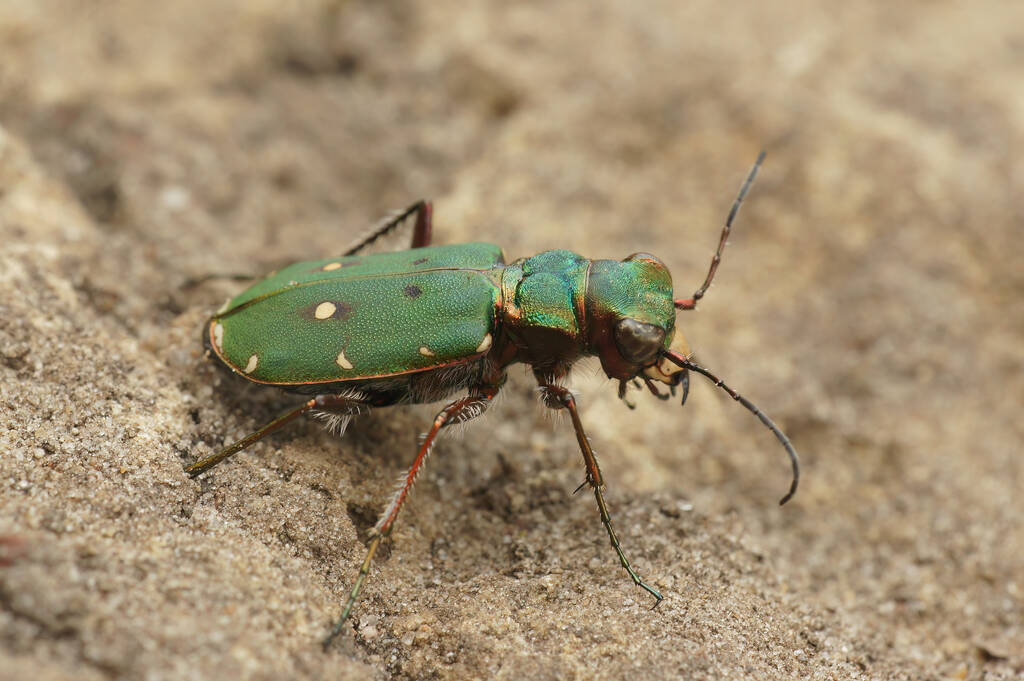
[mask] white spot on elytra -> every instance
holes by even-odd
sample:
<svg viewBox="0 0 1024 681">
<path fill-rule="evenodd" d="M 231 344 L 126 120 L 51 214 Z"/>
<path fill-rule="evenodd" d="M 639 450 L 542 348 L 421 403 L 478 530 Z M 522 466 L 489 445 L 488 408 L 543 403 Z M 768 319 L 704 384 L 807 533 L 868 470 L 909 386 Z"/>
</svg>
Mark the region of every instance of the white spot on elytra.
<svg viewBox="0 0 1024 681">
<path fill-rule="evenodd" d="M 336 362 L 341 368 L 349 370 L 353 368 L 353 364 L 346 358 L 344 351 L 340 351 L 337 357 Z"/>
<path fill-rule="evenodd" d="M 218 309 L 216 314 L 220 315 L 228 310 L 232 299 L 233 298 L 229 297 L 225 301 L 222 306 Z"/>
<path fill-rule="evenodd" d="M 487 333 L 482 340 L 476 351 L 478 353 L 484 352 L 490 348 L 492 343 L 492 337 L 490 333 Z"/>
<path fill-rule="evenodd" d="M 244 372 L 248 374 L 254 371 L 258 364 L 259 359 L 257 354 L 251 355 L 245 368 Z"/>
<path fill-rule="evenodd" d="M 332 271 L 338 269 L 342 267 L 341 263 L 337 262 L 333 262 L 326 265 L 321 269 L 324 271 Z"/>
<path fill-rule="evenodd" d="M 315 318 L 321 320 L 327 319 L 334 315 L 336 311 L 336 305 L 328 301 L 326 301 L 319 304 L 316 308 L 314 314 Z"/>
<path fill-rule="evenodd" d="M 427 357 L 431 357 L 435 356 L 435 353 L 425 346 L 419 346 L 419 352 L 420 354 Z"/>
<path fill-rule="evenodd" d="M 216 349 L 221 352 L 223 348 L 223 343 L 224 329 L 221 323 L 215 322 L 212 329 L 213 342 Z"/>
</svg>

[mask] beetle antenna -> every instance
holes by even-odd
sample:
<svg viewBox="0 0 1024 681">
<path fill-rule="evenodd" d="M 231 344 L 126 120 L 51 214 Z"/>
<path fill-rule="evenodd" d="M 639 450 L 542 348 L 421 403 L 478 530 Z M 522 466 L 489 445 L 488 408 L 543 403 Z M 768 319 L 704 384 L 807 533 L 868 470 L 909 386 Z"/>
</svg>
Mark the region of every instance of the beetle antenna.
<svg viewBox="0 0 1024 681">
<path fill-rule="evenodd" d="M 792 467 L 792 480 L 789 490 L 779 503 L 783 505 L 793 497 L 797 489 L 800 475 L 799 460 L 797 453 L 788 438 L 774 423 L 770 418 L 751 402 L 727 385 L 719 378 L 707 369 L 672 351 L 666 350 L 660 354 L 679 367 L 700 373 L 726 392 L 733 398 L 759 418 L 762 423 L 772 431 L 788 453 Z"/>
<path fill-rule="evenodd" d="M 696 308 L 696 304 L 704 295 L 711 284 L 721 261 L 721 257 L 731 230 L 732 224 L 754 180 L 765 157 L 766 153 L 763 149 L 759 154 L 740 191 L 731 208 L 721 233 L 719 244 L 713 257 L 707 276 L 700 288 L 695 292 L 691 298 L 674 300 L 675 308 L 682 310 L 692 310 Z"/>
</svg>

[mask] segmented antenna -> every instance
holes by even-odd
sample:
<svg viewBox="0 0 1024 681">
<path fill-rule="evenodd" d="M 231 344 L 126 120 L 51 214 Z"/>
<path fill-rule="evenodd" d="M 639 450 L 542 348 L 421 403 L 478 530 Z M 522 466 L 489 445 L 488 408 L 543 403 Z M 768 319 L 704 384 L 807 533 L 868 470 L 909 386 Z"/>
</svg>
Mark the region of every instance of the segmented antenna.
<svg viewBox="0 0 1024 681">
<path fill-rule="evenodd" d="M 792 470 L 792 482 L 789 490 L 779 503 L 783 505 L 792 498 L 797 490 L 800 474 L 798 455 L 787 436 L 776 426 L 772 420 L 755 405 L 726 384 L 709 370 L 676 353 L 666 349 L 661 354 L 679 367 L 700 373 L 726 392 L 733 398 L 759 418 L 761 422 L 771 430 L 786 450 L 791 462 Z"/>
<path fill-rule="evenodd" d="M 732 223 L 739 211 L 740 207 L 754 180 L 767 152 L 762 150 L 756 160 L 729 212 L 721 234 L 719 243 L 711 262 L 707 276 L 700 288 L 695 292 L 691 298 L 675 300 L 675 308 L 682 310 L 690 310 L 695 309 L 697 302 L 703 297 L 710 285 L 721 261 L 721 257 L 731 230 Z"/>
</svg>

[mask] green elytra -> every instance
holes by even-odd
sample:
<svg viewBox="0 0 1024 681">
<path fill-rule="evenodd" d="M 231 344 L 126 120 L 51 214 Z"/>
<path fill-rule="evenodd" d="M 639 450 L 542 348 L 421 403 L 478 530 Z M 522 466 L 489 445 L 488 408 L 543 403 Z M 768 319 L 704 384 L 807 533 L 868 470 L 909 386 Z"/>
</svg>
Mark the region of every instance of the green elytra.
<svg viewBox="0 0 1024 681">
<path fill-rule="evenodd" d="M 562 385 L 573 364 L 582 357 L 597 355 L 606 374 L 619 382 L 619 396 L 631 408 L 627 388 L 644 386 L 660 399 L 670 399 L 655 386 L 663 382 L 673 395 L 680 384 L 686 401 L 689 369 L 706 376 L 754 414 L 775 434 L 790 456 L 794 478 L 782 504 L 794 495 L 799 477 L 797 454 L 781 430 L 759 409 L 691 359 L 684 337 L 675 328 L 675 311 L 694 309 L 715 274 L 733 219 L 764 157 L 761 153 L 729 214 L 705 282 L 690 299 L 674 299 L 671 275 L 662 261 L 640 252 L 621 260 L 591 260 L 566 250 L 549 251 L 507 264 L 499 246 L 483 243 L 429 247 L 432 207 L 421 201 L 392 218 L 342 257 L 293 264 L 263 280 L 229 301 L 205 326 L 206 343 L 221 361 L 245 379 L 315 396 L 243 439 L 185 469 L 196 476 L 307 412 L 319 413 L 342 431 L 350 418 L 374 407 L 437 401 L 463 389 L 469 394 L 446 405 L 437 415 L 400 487 L 374 528 L 365 559 L 341 615 L 324 644 L 339 634 L 354 606 L 381 540 L 388 535 L 441 428 L 473 419 L 484 412 L 504 385 L 507 367 L 518 362 L 531 366 L 546 407 L 568 409 L 584 459 L 587 484 L 593 489 L 603 523 L 619 561 L 634 582 L 661 602 L 662 594 L 641 579 L 621 550 L 602 491 L 603 477 L 580 420 L 573 394 Z M 412 249 L 393 253 L 357 255 L 364 247 L 412 216 L 416 216 Z"/>
<path fill-rule="evenodd" d="M 491 244 L 467 244 L 299 263 L 285 268 L 236 297 L 210 323 L 212 346 L 222 361 L 251 380 L 279 385 L 326 383 L 423 371 L 465 360 L 475 354 L 493 330 L 499 298 L 501 251 Z"/>
</svg>

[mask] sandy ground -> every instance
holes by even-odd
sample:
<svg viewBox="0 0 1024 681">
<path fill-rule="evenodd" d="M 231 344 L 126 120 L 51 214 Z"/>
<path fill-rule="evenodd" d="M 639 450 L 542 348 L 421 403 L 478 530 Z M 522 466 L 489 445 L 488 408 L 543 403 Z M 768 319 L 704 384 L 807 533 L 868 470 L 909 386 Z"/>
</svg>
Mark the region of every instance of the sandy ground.
<svg viewBox="0 0 1024 681">
<path fill-rule="evenodd" d="M 107 2 L 4 0 L 0 16 L 0 679 L 13 679 L 995 679 L 1024 678 L 1024 516 L 1021 509 L 1024 383 L 1024 163 L 1024 3 L 748 3 L 711 1 L 479 2 Z M 697 355 L 782 424 L 804 457 L 804 485 L 790 506 L 775 505 L 789 481 L 784 452 L 754 418 L 707 384 L 696 383 L 685 409 L 644 396 L 630 413 L 592 364 L 575 377 L 582 413 L 608 478 L 608 499 L 628 556 L 667 597 L 658 609 L 618 568 L 589 494 L 571 495 L 583 471 L 569 423 L 545 417 L 526 372 L 515 368 L 502 400 L 483 421 L 439 446 L 341 641 L 326 655 L 318 647 L 361 562 L 367 533 L 437 407 L 382 410 L 360 420 L 341 441 L 304 420 L 194 482 L 181 469 L 295 404 L 295 397 L 245 384 L 203 358 L 198 337 L 203 320 L 243 284 L 221 279 L 189 287 L 190 277 L 266 272 L 284 263 L 338 253 L 376 218 L 421 196 L 436 199 L 436 241 L 493 240 L 514 258 L 561 246 L 598 258 L 655 252 L 671 266 L 681 296 L 699 284 L 735 191 L 762 146 L 769 154 L 702 311 L 679 317 Z"/>
</svg>

